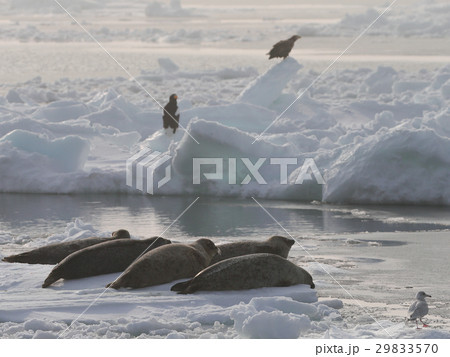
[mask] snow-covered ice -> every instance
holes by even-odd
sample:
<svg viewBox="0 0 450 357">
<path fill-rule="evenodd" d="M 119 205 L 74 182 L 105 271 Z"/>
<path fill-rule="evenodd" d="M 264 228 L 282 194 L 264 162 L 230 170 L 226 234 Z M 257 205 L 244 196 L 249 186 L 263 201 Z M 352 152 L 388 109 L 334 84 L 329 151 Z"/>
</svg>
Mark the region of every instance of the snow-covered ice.
<svg viewBox="0 0 450 357">
<path fill-rule="evenodd" d="M 243 291 L 205 292 L 188 295 L 179 295 L 169 290 L 173 283 L 137 290 L 105 291 L 105 285 L 120 274 L 112 274 L 69 281 L 60 281 L 50 288 L 42 289 L 41 284 L 53 266 L 0 262 L 2 271 L 0 320 L 0 330 L 3 337 L 14 338 L 120 338 L 144 337 L 165 338 L 328 338 L 449 338 L 450 334 L 445 329 L 433 327 L 419 331 L 404 323 L 408 300 L 406 289 L 400 295 L 404 296 L 388 310 L 388 318 L 384 309 L 377 310 L 376 322 L 342 291 L 338 294 L 348 299 L 319 297 L 317 293 L 326 294 L 332 289 L 328 273 L 342 283 L 350 278 L 359 279 L 357 271 L 348 270 L 348 260 L 345 268 L 338 268 L 326 263 L 317 255 L 318 262 L 305 262 L 304 251 L 295 245 L 290 255 L 292 259 L 305 268 L 312 274 L 316 283 L 316 290 L 302 284 L 285 288 L 265 288 Z M 52 242 L 72 240 L 92 235 L 110 234 L 78 219 L 68 224 L 64 232 L 54 234 L 42 240 L 25 245 L 20 249 L 27 249 Z M 375 260 L 361 260 L 358 264 L 365 264 L 373 269 L 373 264 L 380 264 Z M 74 321 L 96 298 L 100 298 L 78 320 Z M 429 318 L 433 324 L 439 325 L 433 311 Z M 4 254 L 13 246 L 3 245 Z M 328 249 L 339 249 L 335 241 Z M 373 314 L 369 302 L 366 308 Z M 395 317 L 398 310 L 401 316 Z M 327 248 L 323 245 L 324 255 Z M 432 310 L 438 309 L 433 305 Z M 351 322 L 355 318 L 357 323 Z"/>
<path fill-rule="evenodd" d="M 111 233 L 112 225 L 127 223 L 134 239 L 161 233 L 196 196 L 222 198 L 223 208 L 206 202 L 196 217 L 182 220 L 172 227 L 168 237 L 187 242 L 206 235 L 217 243 L 276 234 L 277 227 L 264 212 L 254 213 L 243 200 L 233 205 L 226 199 L 254 197 L 276 212 L 310 255 L 295 245 L 289 258 L 312 274 L 317 287 L 266 288 L 239 292 L 210 292 L 181 296 L 170 291 L 171 284 L 133 291 L 105 291 L 104 286 L 118 276 L 113 274 L 71 281 L 61 281 L 46 291 L 40 287 L 52 266 L 0 263 L 0 336 L 9 338 L 91 338 L 450 338 L 448 307 L 448 218 L 442 218 L 450 205 L 450 77 L 449 52 L 450 6 L 446 1 L 422 0 L 414 4 L 398 1 L 327 73 L 321 72 L 388 4 L 376 0 L 314 5 L 306 1 L 264 5 L 252 0 L 226 3 L 206 1 L 157 1 L 81 0 L 60 2 L 125 66 L 120 69 L 53 1 L 11 0 L 0 2 L 2 83 L 0 89 L 0 217 L 7 227 L 0 227 L 0 257 L 51 243 Z M 146 147 L 170 156 L 172 178 L 151 197 L 126 184 L 126 160 Z M 418 331 L 403 323 L 414 286 L 439 297 L 430 303 L 431 328 Z M 224 178 L 193 184 L 193 158 L 223 158 Z M 162 106 L 173 92 L 178 94 L 182 128 L 169 137 L 162 130 Z M 265 54 L 272 44 L 295 33 L 303 35 L 286 61 L 267 61 Z M 265 165 L 258 169 L 266 184 L 258 184 L 241 158 L 255 165 L 260 158 L 287 158 L 296 162 L 287 166 L 286 184 L 281 184 L 280 165 Z M 307 159 L 313 159 L 325 183 L 319 186 L 314 177 L 294 185 Z M 409 205 L 441 206 L 442 212 L 411 214 Z M 236 159 L 236 183 L 229 184 L 232 160 Z M 102 293 L 101 298 L 66 331 L 79 314 Z M 383 205 L 402 205 L 398 212 Z M 341 287 L 354 293 L 354 301 Z M 89 206 L 88 221 L 82 220 Z M 129 78 L 124 67 L 139 83 Z"/>
<path fill-rule="evenodd" d="M 449 169 L 450 132 L 446 124 L 449 120 L 449 100 L 444 91 L 450 72 L 448 65 L 433 71 L 424 70 L 419 73 L 399 72 L 392 68 L 340 70 L 327 74 L 322 83 L 311 88 L 280 118 L 276 118 L 317 74 L 301 70 L 293 79 L 293 74 L 301 67 L 295 59 L 289 58 L 272 67 L 241 90 L 236 97 L 218 103 L 195 105 L 188 99 L 196 96 L 196 83 L 204 82 L 206 77 L 220 77 L 220 73 L 197 74 L 185 80 L 193 86 L 182 94 L 180 103 L 181 123 L 190 135 L 180 129 L 174 137 L 168 137 L 161 131 L 161 108 L 153 101 L 143 101 L 139 93 L 133 96 L 121 94 L 122 81 L 111 83 L 111 88 L 90 98 L 75 93 L 69 101 L 62 90 L 71 86 L 71 81 L 52 84 L 49 90 L 54 101 L 38 96 L 40 90 L 32 84 L 21 86 L 2 99 L 0 129 L 2 153 L 0 163 L 0 192 L 78 193 L 87 192 L 140 192 L 124 186 L 125 160 L 143 147 L 170 154 L 175 175 L 173 179 L 154 194 L 179 194 L 200 192 L 213 195 L 290 199 L 336 203 L 419 204 L 450 204 Z M 260 158 L 295 158 L 299 165 L 288 167 L 288 185 L 279 185 L 280 171 L 276 165 L 265 165 L 260 171 L 268 185 L 260 185 L 254 180 L 247 185 L 229 185 L 227 180 L 210 181 L 197 186 L 192 184 L 192 161 L 193 157 L 247 158 L 254 163 Z M 313 158 L 325 181 L 323 187 L 315 182 L 293 185 L 306 158 Z M 238 168 L 239 182 L 249 173 Z M 162 79 L 171 80 L 172 73 L 160 73 Z M 246 71 L 236 80 L 248 79 Z M 213 101 L 212 95 L 204 94 L 206 101 Z M 259 136 L 272 122 L 269 131 Z M 144 85 L 151 82 L 142 78 Z"/>
<path fill-rule="evenodd" d="M 129 2 L 126 10 L 140 20 L 148 18 L 150 26 L 145 28 L 128 26 L 121 27 L 109 22 L 91 30 L 93 35 L 102 41 L 133 40 L 168 43 L 189 42 L 197 43 L 230 41 L 243 43 L 259 40 L 267 35 L 264 25 L 274 28 L 277 33 L 298 33 L 310 37 L 355 37 L 360 33 L 363 26 L 369 24 L 379 16 L 388 3 L 374 1 L 372 6 L 350 1 L 339 4 L 323 4 L 323 10 L 307 1 L 284 4 L 284 11 L 273 12 L 275 6 L 264 8 L 250 2 L 226 5 L 201 1 L 181 2 L 177 0 L 170 1 Z M 413 12 L 408 2 L 399 2 L 379 20 L 377 24 L 366 34 L 371 37 L 381 36 L 442 38 L 449 36 L 450 10 L 449 5 L 446 1 L 422 0 L 416 2 Z M 22 41 L 86 41 L 86 36 L 82 36 L 75 27 L 66 26 L 61 22 L 59 28 L 40 26 L 40 22 L 34 23 L 29 21 L 15 22 L 11 26 L 1 27 L 0 38 L 16 38 Z M 119 1 L 109 0 L 106 5 L 104 1 L 93 1 L 78 0 L 74 1 L 61 1 L 62 5 L 75 14 L 84 14 L 89 11 L 115 16 L 123 14 L 123 6 Z M 57 4 L 51 1 L 40 3 L 30 0 L 8 0 L 1 4 L 3 11 L 11 16 L 23 13 L 60 14 L 61 10 Z M 231 26 L 225 30 L 208 21 L 220 19 L 239 24 L 239 20 L 244 14 L 255 19 L 261 19 L 261 26 L 248 26 L 244 32 L 241 27 Z M 195 18 L 200 25 L 179 29 L 167 28 L 155 20 L 165 18 L 175 21 L 179 18 L 191 18 Z M 312 9 L 320 14 L 320 10 L 326 14 L 323 18 L 311 16 Z"/>
</svg>

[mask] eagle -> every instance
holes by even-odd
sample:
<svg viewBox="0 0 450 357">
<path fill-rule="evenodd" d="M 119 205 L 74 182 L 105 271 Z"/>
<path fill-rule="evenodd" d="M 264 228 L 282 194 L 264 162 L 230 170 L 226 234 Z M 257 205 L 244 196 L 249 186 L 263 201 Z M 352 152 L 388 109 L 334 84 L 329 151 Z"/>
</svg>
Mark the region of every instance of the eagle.
<svg viewBox="0 0 450 357">
<path fill-rule="evenodd" d="M 283 57 L 284 60 L 289 54 L 293 47 L 296 40 L 301 38 L 302 37 L 298 35 L 294 35 L 287 40 L 283 40 L 276 43 L 273 47 L 267 54 L 268 56 L 269 54 L 269 60 L 273 58 L 279 57 Z"/>
</svg>

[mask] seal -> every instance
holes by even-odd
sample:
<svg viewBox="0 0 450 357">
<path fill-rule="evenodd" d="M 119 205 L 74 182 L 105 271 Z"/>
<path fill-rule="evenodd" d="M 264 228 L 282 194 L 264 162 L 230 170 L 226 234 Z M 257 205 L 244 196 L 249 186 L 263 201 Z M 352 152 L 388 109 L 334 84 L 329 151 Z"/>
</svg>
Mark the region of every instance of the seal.
<svg viewBox="0 0 450 357">
<path fill-rule="evenodd" d="M 286 259 L 278 255 L 267 253 L 259 253 L 236 257 L 224 260 L 210 266 L 199 273 L 192 279 L 188 281 L 179 283 L 171 287 L 171 291 L 176 291 L 181 294 L 189 294 L 199 291 L 245 290 L 266 287 L 283 287 L 300 284 L 308 284 L 312 289 L 315 288 L 311 275 L 305 270 Z"/>
<path fill-rule="evenodd" d="M 130 264 L 142 254 L 156 248 L 167 244 L 171 244 L 171 241 L 160 237 L 154 237 L 144 240 L 118 239 L 111 241 L 101 243 L 76 251 L 65 258 L 57 265 L 53 268 L 41 287 L 45 288 L 49 286 L 60 279 L 77 279 L 87 277 L 124 271 Z"/>
<path fill-rule="evenodd" d="M 211 240 L 202 238 L 190 244 L 172 244 L 159 247 L 145 254 L 128 267 L 120 277 L 106 286 L 116 289 L 125 288 L 142 288 L 167 283 L 178 279 L 189 278 L 194 276 L 203 269 L 209 265 L 213 256 L 219 252 L 218 248 L 214 244 Z"/>
<path fill-rule="evenodd" d="M 213 264 L 223 260 L 238 256 L 259 253 L 270 253 L 278 255 L 286 259 L 290 250 L 295 241 L 281 236 L 273 236 L 262 242 L 252 241 L 244 241 L 217 245 L 221 252 L 221 254 L 215 256 L 212 260 L 211 264 Z"/>
<path fill-rule="evenodd" d="M 65 242 L 52 244 L 19 254 L 5 257 L 2 260 L 6 262 L 13 262 L 33 264 L 49 264 L 51 265 L 56 264 L 69 255 L 74 252 L 87 247 L 113 239 L 119 239 L 130 238 L 130 234 L 127 230 L 121 229 L 120 230 L 113 232 L 111 237 L 92 237 Z"/>
</svg>

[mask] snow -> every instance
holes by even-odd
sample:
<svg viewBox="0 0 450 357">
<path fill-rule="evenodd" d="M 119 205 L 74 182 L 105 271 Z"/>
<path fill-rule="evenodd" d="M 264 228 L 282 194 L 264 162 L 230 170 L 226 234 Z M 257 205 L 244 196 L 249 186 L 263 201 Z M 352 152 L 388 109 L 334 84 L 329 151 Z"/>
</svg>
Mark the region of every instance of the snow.
<svg viewBox="0 0 450 357">
<path fill-rule="evenodd" d="M 143 147 L 169 154 L 176 176 L 154 194 L 178 194 L 199 192 L 214 195 L 288 199 L 337 203 L 416 204 L 450 204 L 450 192 L 448 187 L 450 138 L 448 127 L 448 66 L 416 73 L 401 72 L 386 66 L 375 69 L 338 70 L 328 74 L 325 80 L 330 85 L 313 87 L 278 120 L 278 115 L 308 84 L 312 74 L 301 70 L 301 66 L 293 57 L 275 64 L 240 90 L 240 94 L 218 103 L 212 102 L 211 94 L 202 99 L 203 104 L 191 103 L 188 92 L 180 94 L 181 123 L 190 136 L 180 128 L 175 135 L 167 136 L 161 130 L 161 108 L 152 101 L 134 101 L 121 93 L 122 80 L 112 81 L 112 87 L 89 97 L 58 98 L 49 103 L 37 95 L 34 82 L 8 93 L 1 106 L 0 143 L 2 150 L 0 165 L 0 192 L 44 192 L 48 193 L 113 192 L 141 193 L 124 185 L 126 160 Z M 224 180 L 206 180 L 200 185 L 192 185 L 192 158 L 215 157 L 224 159 Z M 325 180 L 323 187 L 313 180 L 300 185 L 294 185 L 301 171 L 300 166 L 311 157 Z M 260 186 L 254 178 L 247 184 L 242 184 L 249 173 L 240 158 L 248 158 L 253 164 L 262 157 L 267 159 L 260 172 L 267 184 Z M 298 166 L 288 165 L 289 185 L 280 185 L 280 166 L 269 164 L 269 158 L 293 158 Z M 231 80 L 217 72 L 180 73 L 195 89 L 195 84 L 215 75 L 218 82 Z M 237 185 L 229 184 L 227 173 L 230 158 L 237 158 Z M 157 76 L 170 80 L 173 73 L 167 70 L 175 62 L 166 58 L 161 61 L 164 71 Z M 244 80 L 250 73 L 243 70 L 236 80 Z M 263 136 L 258 136 L 273 122 L 273 126 Z M 71 85 L 65 81 L 56 85 L 62 88 Z"/>
<path fill-rule="evenodd" d="M 448 137 L 443 137 L 425 126 L 419 120 L 400 125 L 364 140 L 349 151 L 344 151 L 331 168 L 327 185 L 323 197 L 325 201 L 354 203 L 358 202 L 385 203 L 421 203 L 448 204 L 449 190 L 447 183 L 449 173 L 446 168 L 450 162 L 446 153 L 450 148 L 450 141 Z M 432 186 L 425 177 L 432 178 Z M 414 190 L 415 194 L 411 195 Z"/>
<path fill-rule="evenodd" d="M 53 163 L 56 171 L 65 172 L 75 171 L 81 169 L 86 161 L 89 151 L 89 142 L 86 140 L 77 136 L 67 136 L 53 140 L 46 138 L 34 133 L 18 129 L 12 131 L 0 139 L 0 142 L 7 141 L 11 142 L 14 147 L 22 151 L 37 153 L 46 157 Z"/>
<path fill-rule="evenodd" d="M 298 338 L 303 331 L 308 330 L 311 326 L 309 318 L 303 315 L 297 316 L 293 314 L 288 314 L 281 312 L 254 311 L 251 307 L 247 309 L 243 307 L 240 309 L 236 309 L 232 316 L 235 320 L 235 327 L 242 338 Z"/>
<path fill-rule="evenodd" d="M 146 6 L 145 11 L 146 16 L 151 17 L 167 17 L 190 16 L 190 11 L 183 9 L 181 6 L 180 0 L 171 0 L 167 6 L 164 2 L 156 1 L 152 2 Z"/>
<path fill-rule="evenodd" d="M 15 90 L 11 89 L 7 94 L 5 98 L 7 102 L 12 103 L 23 103 L 23 101 L 20 96 Z"/>
<path fill-rule="evenodd" d="M 47 240 L 48 243 L 63 242 L 72 240 L 76 239 L 80 239 L 92 237 L 107 237 L 111 236 L 112 232 L 101 232 L 95 229 L 92 224 L 83 222 L 81 219 L 77 219 L 73 222 L 68 223 L 66 227 L 64 232 L 60 234 L 53 234 L 48 237 Z"/>
<path fill-rule="evenodd" d="M 419 1 L 415 4 L 413 12 L 408 9 L 406 4 L 397 4 L 390 9 L 385 15 L 382 16 L 368 32 L 369 36 L 391 35 L 409 37 L 413 36 L 422 37 L 446 37 L 449 35 L 450 13 L 450 7 L 448 3 L 442 2 L 436 2 L 432 0 Z M 366 26 L 376 19 L 390 3 L 386 3 L 380 8 L 370 8 L 362 12 L 349 14 L 348 13 L 336 23 L 323 25 L 312 23 L 296 26 L 289 27 L 299 33 L 303 33 L 312 36 L 358 36 L 362 26 Z"/>
<path fill-rule="evenodd" d="M 257 106 L 270 107 L 273 102 L 279 98 L 283 90 L 291 79 L 302 66 L 295 60 L 289 57 L 277 65 L 273 67 L 250 83 L 241 93 L 237 98 L 237 101 L 253 104 Z"/>
<path fill-rule="evenodd" d="M 169 29 L 153 20 L 178 18 L 215 19 L 222 6 L 215 4 L 205 7 L 183 7 L 188 3 L 177 0 L 128 4 L 126 11 L 133 11 L 136 16 L 149 18 L 151 26 L 134 28 L 127 26 L 115 26 L 105 22 L 90 30 L 94 36 L 102 41 L 114 41 L 118 39 L 130 39 L 154 43 L 192 42 L 196 43 L 215 42 L 237 42 L 246 43 L 257 40 L 267 35 L 266 29 L 256 28 L 245 28 L 245 31 L 231 27 L 226 31 L 222 31 L 212 26 L 189 29 Z M 423 0 L 416 3 L 413 10 L 408 4 L 397 3 L 368 31 L 367 36 L 384 36 L 442 38 L 449 35 L 450 14 L 449 5 L 445 2 Z M 323 23 L 311 17 L 290 23 L 279 23 L 277 15 L 270 12 L 271 7 L 262 15 L 264 23 L 276 28 L 281 33 L 300 33 L 305 36 L 314 37 L 356 37 L 361 31 L 361 27 L 370 23 L 378 17 L 388 4 L 387 3 L 366 7 L 361 6 L 353 10 L 345 7 L 335 15 L 339 18 L 333 18 Z M 86 41 L 86 37 L 74 28 L 63 26 L 55 30 L 34 22 L 13 22 L 0 30 L 0 38 L 40 42 Z M 7 0 L 2 5 L 2 10 L 11 15 L 22 13 L 60 14 L 62 10 L 56 3 L 49 2 L 38 4 L 30 0 Z M 92 11 L 105 12 L 105 2 L 79 0 L 61 3 L 70 11 L 76 14 Z M 229 9 L 225 13 L 239 18 L 242 14 L 242 7 L 236 6 L 234 11 Z M 107 9 L 115 15 L 124 13 L 123 8 L 112 0 L 116 8 Z M 298 9 L 287 7 L 284 17 L 296 17 Z M 251 5 L 247 12 L 256 13 Z"/>
<path fill-rule="evenodd" d="M 92 307 L 65 336 L 69 337 L 131 337 L 166 336 L 170 338 L 185 338 L 202 330 L 206 333 L 213 333 L 215 329 L 222 329 L 234 326 L 228 333 L 227 337 L 295 337 L 296 332 L 292 328 L 302 331 L 311 328 L 310 317 L 317 317 L 318 312 L 314 304 L 317 300 L 316 293 L 305 284 L 286 288 L 266 288 L 235 292 L 212 292 L 190 296 L 182 296 L 170 291 L 171 283 L 150 288 L 120 292 L 108 291 L 103 295 L 101 304 Z M 4 282 L 1 288 L 9 293 L 4 296 L 0 313 L 2 335 L 18 338 L 57 338 L 69 325 L 74 315 L 87 302 L 104 292 L 102 288 L 118 274 L 112 274 L 78 280 L 60 282 L 50 289 L 44 290 L 40 288 L 39 280 L 50 271 L 52 267 L 42 265 L 10 264 L 2 262 Z M 78 238 L 99 233 L 92 226 L 78 220 L 68 225 L 64 233 L 51 236 L 40 244 Z M 276 314 L 277 323 L 272 331 L 259 329 L 259 322 L 269 319 Z M 16 298 L 33 293 L 33 300 L 28 300 L 26 306 L 18 305 Z M 245 315 L 245 321 L 240 319 Z"/>
<path fill-rule="evenodd" d="M 330 5 L 283 4 L 266 7 L 255 1 L 248 4 L 214 4 L 200 0 L 193 3 L 174 1 L 137 2 L 84 0 L 64 2 L 70 12 L 134 75 L 139 84 L 127 77 L 52 1 L 10 0 L 0 2 L 2 12 L 0 38 L 6 54 L 0 61 L 6 78 L 0 85 L 0 193 L 67 194 L 67 204 L 82 194 L 101 194 L 121 200 L 122 195 L 142 195 L 144 199 L 158 199 L 126 185 L 126 160 L 144 148 L 171 156 L 172 180 L 156 190 L 154 196 L 181 195 L 239 197 L 314 202 L 316 207 L 338 204 L 450 205 L 450 73 L 447 44 L 450 33 L 450 5 L 444 1 L 423 0 L 413 5 L 399 2 L 369 30 L 365 36 L 285 112 L 286 108 L 316 80 L 323 70 L 387 5 L 370 1 L 352 6 Z M 398 269 L 395 242 L 391 244 L 394 258 L 373 253 L 385 245 L 375 236 L 345 237 L 316 237 L 304 245 L 320 257 L 318 261 L 305 260 L 304 251 L 294 250 L 290 258 L 313 274 L 317 289 L 301 286 L 179 295 L 170 291 L 171 284 L 133 291 L 105 291 L 104 286 L 118 276 L 108 275 L 58 283 L 45 291 L 40 287 L 52 266 L 1 263 L 0 335 L 11 338 L 58 338 L 61 334 L 73 338 L 373 338 L 450 338 L 443 306 L 430 301 L 430 317 L 438 327 L 419 331 L 404 325 L 402 299 L 409 301 L 401 284 L 414 269 Z M 103 221 L 90 223 L 77 218 L 64 229 L 37 237 L 0 230 L 0 257 L 47 244 L 94 236 L 109 236 L 111 231 L 99 228 Z M 193 184 L 193 158 L 220 158 L 224 166 L 223 179 L 209 180 L 201 174 L 201 185 Z M 162 107 L 173 92 L 177 93 L 182 125 L 174 136 L 162 132 Z M 267 61 L 264 55 L 273 43 L 295 33 L 303 35 L 288 59 Z M 377 324 L 331 282 L 329 274 L 352 287 L 361 288 L 359 300 L 377 314 Z M 429 253 L 424 279 L 437 285 L 446 272 L 435 264 L 421 237 L 414 236 L 413 243 Z M 313 159 L 326 184 L 319 186 L 312 175 L 300 185 L 295 184 L 307 159 Z M 372 310 L 372 290 L 379 295 L 398 294 L 395 305 Z M 343 217 L 370 220 L 371 209 L 339 208 Z M 269 165 L 271 158 L 287 158 L 297 163 L 287 165 L 287 185 L 280 185 L 281 165 Z M 266 184 L 259 184 L 244 162 L 255 164 L 262 158 L 267 160 L 259 170 Z M 165 211 L 149 218 L 161 224 L 171 217 L 174 207 L 159 200 Z M 384 217 L 380 221 L 392 225 L 412 223 L 410 216 Z M 102 293 L 101 299 L 66 332 L 64 332 L 79 314 Z M 233 158 L 237 162 L 235 183 L 228 182 Z M 333 241 L 326 254 L 321 239 Z M 345 258 L 336 258 L 337 246 L 345 251 Z M 323 207 L 323 225 L 330 218 Z M 364 249 L 367 255 L 357 256 L 356 249 Z M 202 173 L 213 173 L 212 167 L 204 167 Z M 17 214 L 5 206 L 10 218 Z M 210 215 L 215 219 L 225 219 L 222 214 Z M 373 264 L 388 265 L 379 270 Z"/>
<path fill-rule="evenodd" d="M 1 290 L 8 293 L 2 295 L 2 304 L 0 308 L 0 333 L 11 338 L 57 338 L 61 336 L 68 338 L 276 338 L 448 338 L 450 334 L 445 329 L 434 327 L 418 331 L 402 322 L 404 317 L 398 318 L 391 312 L 398 308 L 406 314 L 408 305 L 388 309 L 389 319 L 377 317 L 376 323 L 350 301 L 331 297 L 318 297 L 329 292 L 325 269 L 342 282 L 358 273 L 324 263 L 299 263 L 312 274 L 316 283 L 316 290 L 304 285 L 281 288 L 265 288 L 240 291 L 200 292 L 190 295 L 179 295 L 169 290 L 174 282 L 144 289 L 115 291 L 103 289 L 105 285 L 116 278 L 119 274 L 112 274 L 68 281 L 60 281 L 47 290 L 39 286 L 51 270 L 52 266 L 0 262 L 2 273 Z M 65 230 L 25 245 L 22 249 L 96 235 L 106 235 L 112 232 L 102 232 L 92 224 L 78 220 L 68 223 Z M 289 259 L 303 259 L 304 252 L 298 246 L 294 246 Z M 392 292 L 402 296 L 406 305 L 410 303 L 410 296 L 404 292 Z M 97 298 L 99 299 L 68 329 L 72 322 Z M 372 266 L 378 262 L 368 260 L 360 263 Z M 357 318 L 358 324 L 352 324 L 346 319 Z M 332 243 L 329 249 L 336 250 L 336 243 Z M 436 316 L 430 316 L 434 323 L 438 324 Z M 438 308 L 433 305 L 430 311 L 434 311 Z M 11 249 L 10 245 L 5 245 L 5 249 Z"/>
<path fill-rule="evenodd" d="M 229 292 L 198 294 L 188 297 L 177 295 L 169 290 L 172 283 L 160 286 L 128 292 L 116 292 L 108 291 L 102 297 L 102 302 L 93 306 L 64 336 L 66 337 L 101 338 L 167 336 L 167 338 L 184 338 L 199 334 L 209 334 L 211 338 L 220 336 L 220 330 L 227 330 L 225 337 L 248 338 L 295 338 L 308 333 L 322 333 L 322 324 L 329 325 L 339 314 L 339 310 L 342 306 L 336 301 L 317 302 L 316 293 L 307 286 L 301 285 L 285 288 L 267 288 L 238 292 Z M 21 281 L 1 288 L 9 290 L 0 310 L 0 317 L 4 322 L 0 326 L 2 334 L 17 338 L 56 338 L 64 331 L 76 315 L 84 309 L 83 305 L 102 293 L 102 288 L 109 280 L 114 279 L 113 275 L 109 275 L 75 281 L 67 281 L 43 292 L 37 280 L 50 271 L 51 267 L 1 263 L 7 279 L 22 276 Z M 33 294 L 33 301 L 28 301 L 25 307 L 17 305 L 16 299 L 25 294 Z"/>
<path fill-rule="evenodd" d="M 169 73 L 171 73 L 175 72 L 179 70 L 179 66 L 174 63 L 170 58 L 159 58 L 158 61 L 158 63 L 163 70 Z"/>
</svg>

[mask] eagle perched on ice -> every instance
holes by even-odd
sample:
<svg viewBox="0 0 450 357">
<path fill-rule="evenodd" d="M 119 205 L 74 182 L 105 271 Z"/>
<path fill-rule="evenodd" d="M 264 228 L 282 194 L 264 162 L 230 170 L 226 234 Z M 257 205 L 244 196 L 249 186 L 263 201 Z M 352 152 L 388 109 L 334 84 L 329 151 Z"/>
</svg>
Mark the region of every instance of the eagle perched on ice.
<svg viewBox="0 0 450 357">
<path fill-rule="evenodd" d="M 269 54 L 269 61 L 271 58 L 282 57 L 284 59 L 288 56 L 293 47 L 296 40 L 301 38 L 302 37 L 298 35 L 294 35 L 288 39 L 277 42 L 273 47 L 267 54 L 268 56 Z"/>
</svg>

